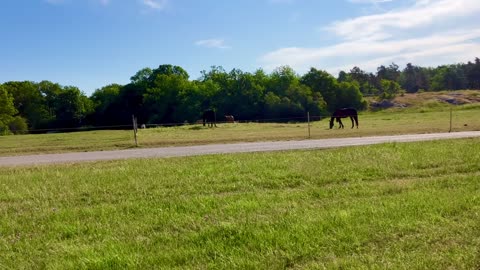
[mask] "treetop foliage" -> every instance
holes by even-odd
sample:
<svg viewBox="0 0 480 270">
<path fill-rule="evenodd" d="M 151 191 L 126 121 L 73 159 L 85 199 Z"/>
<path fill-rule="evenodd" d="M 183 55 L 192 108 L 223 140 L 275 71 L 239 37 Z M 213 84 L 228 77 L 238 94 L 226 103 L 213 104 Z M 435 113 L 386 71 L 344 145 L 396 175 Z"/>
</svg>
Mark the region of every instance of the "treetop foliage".
<svg viewBox="0 0 480 270">
<path fill-rule="evenodd" d="M 189 75 L 182 67 L 171 65 L 160 65 L 157 69 L 143 68 L 130 78 L 131 82 L 125 85 L 111 84 L 97 89 L 89 98 L 75 86 L 64 86 L 48 81 L 35 82 L 27 81 L 19 82 L 13 81 L 0 84 L 0 134 L 23 133 L 29 129 L 34 132 L 50 129 L 73 128 L 85 126 L 119 126 L 130 125 L 132 113 L 136 116 L 139 123 L 156 124 L 194 122 L 199 120 L 204 109 L 215 109 L 220 120 L 225 115 L 233 115 L 239 120 L 284 119 L 302 117 L 308 112 L 312 115 L 326 115 L 339 107 L 353 107 L 359 110 L 367 109 L 367 103 L 363 96 L 376 96 L 380 99 L 390 99 L 403 91 L 407 92 L 468 89 L 480 89 L 480 61 L 478 57 L 472 62 L 440 66 L 436 68 L 425 68 L 409 63 L 402 69 L 394 63 L 387 66 L 378 66 L 376 74 L 363 71 L 358 67 L 353 67 L 349 72 L 341 71 L 336 78 L 325 71 L 312 68 L 304 75 L 300 75 L 288 66 L 279 67 L 269 75 L 261 68 L 252 73 L 234 69 L 227 73 L 221 66 L 212 66 L 209 71 L 202 71 L 199 79 L 191 80 Z"/>
</svg>

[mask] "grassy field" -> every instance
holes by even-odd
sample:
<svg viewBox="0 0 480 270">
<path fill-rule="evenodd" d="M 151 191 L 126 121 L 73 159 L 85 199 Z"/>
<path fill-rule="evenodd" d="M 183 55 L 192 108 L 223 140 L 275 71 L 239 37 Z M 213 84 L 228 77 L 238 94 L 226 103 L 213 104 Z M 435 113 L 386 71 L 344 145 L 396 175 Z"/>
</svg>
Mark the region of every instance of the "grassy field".
<svg viewBox="0 0 480 270">
<path fill-rule="evenodd" d="M 264 123 L 236 123 L 234 124 L 219 124 L 217 128 L 206 128 L 200 125 L 191 125 L 176 127 L 162 127 L 139 130 L 138 139 L 140 147 L 153 147 L 221 143 L 287 140 L 296 140 L 308 138 L 308 128 L 306 123 L 286 123 L 282 124 Z M 351 124 L 349 119 L 344 120 L 347 128 L 343 130 L 328 130 L 328 119 L 312 122 L 310 133 L 312 139 L 343 137 L 442 132 L 448 132 L 450 128 L 450 107 L 438 101 L 422 103 L 422 107 L 410 108 L 406 110 L 393 109 L 377 112 L 366 112 L 359 115 L 360 129 L 349 129 Z M 134 144 L 133 131 L 129 130 L 120 131 L 93 131 L 69 133 L 11 136 L 0 136 L 0 156 L 45 153 L 56 153 L 78 151 L 92 151 L 133 148 Z M 468 104 L 461 106 L 455 106 L 453 112 L 452 131 L 480 130 L 480 104 Z"/>
<path fill-rule="evenodd" d="M 182 158 L 133 160 L 32 167 L 0 168 L 0 269 L 170 269 L 174 268 L 253 269 L 479 269 L 480 261 L 480 138 L 403 144 L 399 143 L 325 150 L 204 156 Z"/>
</svg>

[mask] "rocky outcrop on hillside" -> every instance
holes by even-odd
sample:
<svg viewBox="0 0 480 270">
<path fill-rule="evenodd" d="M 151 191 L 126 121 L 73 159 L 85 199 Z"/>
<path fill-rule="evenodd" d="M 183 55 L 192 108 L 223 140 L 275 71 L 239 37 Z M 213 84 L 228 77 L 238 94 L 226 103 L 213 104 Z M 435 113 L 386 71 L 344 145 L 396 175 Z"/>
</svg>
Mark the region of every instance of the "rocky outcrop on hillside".
<svg viewBox="0 0 480 270">
<path fill-rule="evenodd" d="M 376 102 L 372 102 L 370 105 L 371 108 L 376 109 L 385 109 L 394 107 L 397 108 L 404 108 L 408 106 L 405 104 L 394 102 L 390 100 L 381 100 L 383 101 Z"/>
<path fill-rule="evenodd" d="M 479 95 L 475 95 L 471 94 L 472 95 L 467 95 L 463 93 L 458 93 L 452 92 L 452 93 L 441 95 L 437 97 L 437 100 L 451 104 L 456 105 L 461 105 L 475 103 L 479 103 L 480 101 L 480 93 Z"/>
</svg>

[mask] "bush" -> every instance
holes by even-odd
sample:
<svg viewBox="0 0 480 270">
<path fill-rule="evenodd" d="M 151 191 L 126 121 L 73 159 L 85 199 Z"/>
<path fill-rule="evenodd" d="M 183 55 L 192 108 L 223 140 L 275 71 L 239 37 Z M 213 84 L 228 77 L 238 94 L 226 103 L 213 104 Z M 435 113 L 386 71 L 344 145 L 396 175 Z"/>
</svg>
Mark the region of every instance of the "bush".
<svg viewBox="0 0 480 270">
<path fill-rule="evenodd" d="M 23 134 L 28 133 L 28 127 L 26 119 L 23 118 L 19 116 L 17 116 L 13 118 L 13 119 L 8 125 L 9 130 L 14 134 Z"/>
<path fill-rule="evenodd" d="M 11 133 L 7 126 L 2 124 L 0 121 L 0 136 L 8 135 L 12 134 Z"/>
</svg>

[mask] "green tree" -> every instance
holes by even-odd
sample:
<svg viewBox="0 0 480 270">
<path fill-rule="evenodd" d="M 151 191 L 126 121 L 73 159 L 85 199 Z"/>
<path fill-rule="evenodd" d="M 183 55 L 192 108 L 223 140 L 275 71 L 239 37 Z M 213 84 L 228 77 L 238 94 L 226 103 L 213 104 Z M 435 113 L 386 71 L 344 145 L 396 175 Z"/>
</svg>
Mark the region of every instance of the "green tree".
<svg viewBox="0 0 480 270">
<path fill-rule="evenodd" d="M 238 119 L 252 119 L 260 116 L 263 106 L 263 98 L 266 86 L 269 81 L 263 70 L 258 70 L 253 74 L 244 72 L 238 69 L 234 69 L 228 73 L 225 72 L 217 74 L 212 78 L 218 86 L 219 90 L 216 95 L 216 102 L 218 111 L 220 115 L 226 114 L 233 115 Z"/>
<path fill-rule="evenodd" d="M 429 88 L 429 81 L 428 74 L 425 69 L 417 66 L 415 66 L 410 63 L 408 63 L 402 73 L 400 77 L 400 83 L 403 89 L 404 89 L 409 93 L 414 93 L 421 89 L 428 90 Z"/>
<path fill-rule="evenodd" d="M 371 73 L 368 73 L 362 70 L 358 67 L 353 67 L 348 74 L 348 78 L 349 78 L 348 82 L 357 82 L 361 93 L 364 94 L 372 94 L 377 92 L 378 85 L 378 81 L 376 76 Z"/>
<path fill-rule="evenodd" d="M 71 86 L 67 86 L 62 88 L 62 91 L 56 96 L 55 103 L 56 127 L 63 128 L 78 127 L 84 125 L 83 121 L 89 113 L 90 114 L 93 110 L 93 105 L 90 99 L 87 98 L 77 87 Z"/>
<path fill-rule="evenodd" d="M 198 81 L 189 82 L 185 86 L 178 94 L 178 100 L 179 104 L 175 111 L 173 116 L 175 122 L 188 122 L 193 123 L 201 118 L 202 109 L 202 105 L 205 99 L 205 95 L 208 91 L 207 89 L 207 85 Z"/>
<path fill-rule="evenodd" d="M 267 90 L 272 92 L 279 96 L 285 96 L 290 85 L 294 84 L 299 82 L 299 77 L 291 67 L 287 66 L 283 66 L 276 69 L 271 73 L 267 86 Z"/>
<path fill-rule="evenodd" d="M 0 135 L 5 135 L 10 133 L 9 125 L 12 121 L 14 119 L 14 115 L 18 112 L 15 108 L 12 95 L 7 91 L 3 85 L 0 85 Z"/>
<path fill-rule="evenodd" d="M 92 104 L 94 108 L 94 112 L 89 120 L 89 122 L 95 125 L 121 125 L 124 121 L 118 117 L 119 113 L 122 114 L 123 109 L 120 105 L 119 100 L 120 90 L 122 86 L 118 84 L 111 84 L 96 90 L 90 97 Z"/>
<path fill-rule="evenodd" d="M 152 70 L 152 73 L 150 77 L 150 81 L 151 83 L 156 79 L 157 75 L 173 75 L 178 76 L 184 79 L 184 80 L 188 80 L 189 78 L 189 74 L 181 67 L 168 64 L 163 64 L 165 65 L 161 65 L 156 69 Z"/>
<path fill-rule="evenodd" d="M 346 72 L 342 70 L 341 72 L 340 70 L 337 80 L 339 82 L 350 81 L 350 77 L 349 76 Z"/>
<path fill-rule="evenodd" d="M 322 111 L 326 109 L 332 113 L 337 107 L 337 97 L 338 83 L 334 77 L 325 71 L 314 69 L 316 68 L 311 68 L 309 72 L 304 75 L 301 79 L 301 83 L 310 87 L 314 93 L 318 93 L 321 95 L 316 97 L 317 101 L 322 104 L 326 103 L 326 107 Z M 346 79 L 347 76 L 345 72 L 345 75 L 341 75 Z"/>
<path fill-rule="evenodd" d="M 433 91 L 448 90 L 454 90 L 465 89 L 467 84 L 466 77 L 463 70 L 460 65 L 451 65 L 447 66 L 441 66 L 435 69 L 435 74 L 432 79 L 431 87 Z"/>
<path fill-rule="evenodd" d="M 358 110 L 362 110 L 366 108 L 367 102 L 363 99 L 363 95 L 360 91 L 360 88 L 357 82 L 341 82 L 338 87 L 336 105 L 337 103 L 338 108 L 342 108 L 351 107 L 355 108 Z"/>
<path fill-rule="evenodd" d="M 397 64 L 393 63 L 386 67 L 382 65 L 381 66 L 377 68 L 377 77 L 379 81 L 384 80 L 388 80 L 396 82 L 398 82 L 400 77 L 401 73 Z"/>
<path fill-rule="evenodd" d="M 27 119 L 32 129 L 46 128 L 52 119 L 49 113 L 45 97 L 42 93 L 40 84 L 28 81 L 19 82 L 14 81 L 3 84 L 5 87 L 12 96 L 14 100 L 14 104 L 20 116 Z"/>
<path fill-rule="evenodd" d="M 257 70 L 254 74 L 246 73 L 242 73 L 237 79 L 234 84 L 235 89 L 236 89 L 233 101 L 234 105 L 232 109 L 231 114 L 235 115 L 237 119 L 251 119 L 260 117 L 262 113 L 262 109 L 264 105 L 264 95 L 268 78 L 263 70 Z"/>
<path fill-rule="evenodd" d="M 237 74 L 242 72 L 239 70 L 232 70 L 232 72 L 228 73 L 220 66 L 212 66 L 209 72 L 203 71 L 202 72 L 201 82 L 205 84 L 204 90 L 206 91 L 205 96 L 206 97 L 202 105 L 202 110 L 209 109 L 215 109 L 219 116 L 223 114 L 231 108 L 232 98 L 234 94 L 233 84 Z"/>
<path fill-rule="evenodd" d="M 266 91 L 265 102 L 265 116 L 269 118 L 280 118 L 305 117 L 307 111 L 317 115 L 325 112 L 326 104 L 320 92 L 315 92 L 309 84 L 303 83 L 303 77 L 301 82 L 301 79 L 289 66 L 278 68 L 271 74 L 265 90 Z"/>
<path fill-rule="evenodd" d="M 326 113 L 326 104 L 322 97 L 320 93 L 314 93 L 310 87 L 306 85 L 297 82 L 292 84 L 287 91 L 287 96 L 291 98 L 292 101 L 296 103 L 295 108 L 300 109 L 297 111 L 295 116 L 302 117 L 309 111 L 312 115 L 320 115 Z"/>
<path fill-rule="evenodd" d="M 274 70 L 270 75 L 266 86 L 265 109 L 265 117 L 270 118 L 285 118 L 295 117 L 301 114 L 302 109 L 300 103 L 295 100 L 288 94 L 290 94 L 296 90 L 291 88 L 298 84 L 299 80 L 298 76 L 292 68 L 288 66 L 283 66 Z"/>
<path fill-rule="evenodd" d="M 393 81 L 387 80 L 381 80 L 381 86 L 379 98 L 384 99 L 393 99 L 401 90 L 401 88 L 399 84 Z"/>
<path fill-rule="evenodd" d="M 146 91 L 144 95 L 145 109 L 149 113 L 148 122 L 151 123 L 173 123 L 181 117 L 176 116 L 176 109 L 180 104 L 180 95 L 188 90 L 189 82 L 183 75 L 169 74 L 171 75 L 157 73 L 156 77 L 153 83 Z"/>
<path fill-rule="evenodd" d="M 42 118 L 43 119 L 42 123 L 44 123 L 41 127 L 46 127 L 53 128 L 55 124 L 56 118 L 56 112 L 55 106 L 56 108 L 57 100 L 58 96 L 62 90 L 62 85 L 48 81 L 43 81 L 38 84 L 38 88 L 41 94 L 44 98 L 44 101 L 46 113 Z"/>
<path fill-rule="evenodd" d="M 477 57 L 473 63 L 469 61 L 464 67 L 464 72 L 468 81 L 468 86 L 466 86 L 470 89 L 480 89 L 480 59 Z"/>
<path fill-rule="evenodd" d="M 133 84 L 148 83 L 149 78 L 152 76 L 153 72 L 151 68 L 144 68 L 140 70 L 134 75 L 130 79 Z"/>
</svg>

